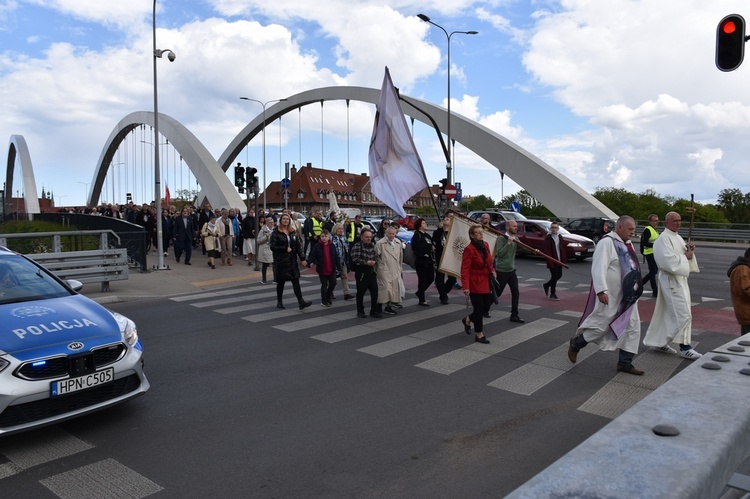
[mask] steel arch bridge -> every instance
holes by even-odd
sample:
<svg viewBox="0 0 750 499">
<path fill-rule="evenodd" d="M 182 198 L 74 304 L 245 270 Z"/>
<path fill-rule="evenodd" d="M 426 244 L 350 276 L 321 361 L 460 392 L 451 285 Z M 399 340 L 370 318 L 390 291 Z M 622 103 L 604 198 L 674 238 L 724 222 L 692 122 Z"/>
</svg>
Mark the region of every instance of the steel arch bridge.
<svg viewBox="0 0 750 499">
<path fill-rule="evenodd" d="M 522 186 L 560 218 L 597 217 L 617 218 L 615 214 L 595 198 L 565 176 L 529 152 L 493 131 L 456 113 L 451 113 L 451 138 L 469 149 Z M 159 113 L 160 132 L 180 154 L 202 188 L 199 200 L 208 199 L 215 206 L 243 206 L 244 202 L 225 173 L 247 144 L 263 130 L 264 122 L 262 113 L 253 119 L 232 141 L 218 159 L 214 159 L 206 148 L 187 128 L 172 117 Z M 296 94 L 266 109 L 265 124 L 271 123 L 280 117 L 306 105 L 338 100 L 358 101 L 377 105 L 380 94 L 380 89 L 364 87 L 340 86 L 314 89 Z M 154 126 L 154 113 L 145 111 L 130 113 L 118 123 L 107 140 L 96 166 L 87 201 L 91 205 L 97 205 L 107 173 L 118 148 L 130 131 L 143 124 Z M 447 110 L 425 101 L 402 95 L 402 107 L 405 114 L 432 127 L 447 128 Z M 22 151 L 21 158 L 27 204 L 30 191 L 36 193 L 28 150 L 22 137 L 13 135 L 9 152 L 6 186 L 12 186 L 12 172 L 16 151 Z M 26 171 L 30 172 L 30 179 L 26 181 Z"/>
</svg>

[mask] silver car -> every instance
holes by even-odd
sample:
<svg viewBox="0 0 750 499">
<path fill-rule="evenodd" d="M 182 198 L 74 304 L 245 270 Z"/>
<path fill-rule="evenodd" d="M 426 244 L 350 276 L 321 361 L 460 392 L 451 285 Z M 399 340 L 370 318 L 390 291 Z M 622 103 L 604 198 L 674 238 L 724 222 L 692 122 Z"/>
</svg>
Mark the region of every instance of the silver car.
<svg viewBox="0 0 750 499">
<path fill-rule="evenodd" d="M 41 266 L 24 256 L 0 247 L 0 436 L 58 422 L 92 412 L 143 395 L 150 386 L 143 372 L 143 349 L 134 322 L 122 315 L 108 310 L 75 291 L 83 286 L 77 281 L 64 282 Z"/>
</svg>

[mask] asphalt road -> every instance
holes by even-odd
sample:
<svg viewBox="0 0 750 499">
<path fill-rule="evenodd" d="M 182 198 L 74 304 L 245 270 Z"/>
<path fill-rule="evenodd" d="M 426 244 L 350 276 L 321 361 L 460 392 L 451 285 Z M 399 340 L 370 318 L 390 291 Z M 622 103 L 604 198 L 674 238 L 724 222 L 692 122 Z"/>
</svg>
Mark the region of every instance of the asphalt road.
<svg viewBox="0 0 750 499">
<path fill-rule="evenodd" d="M 146 372 L 152 387 L 146 395 L 129 403 L 65 423 L 0 440 L 0 494 L 3 498 L 168 497 L 500 497 L 512 491 L 689 364 L 687 360 L 643 350 L 634 363 L 647 372 L 642 378 L 615 373 L 616 355 L 586 348 L 574 366 L 566 358 L 567 339 L 573 334 L 588 290 L 590 263 L 572 263 L 558 288 L 561 302 L 547 301 L 540 287 L 549 274 L 540 260 L 518 259 L 524 326 L 508 322 L 509 296 L 503 296 L 484 331 L 493 343 L 479 346 L 463 333 L 459 320 L 465 309 L 463 295 L 454 290 L 450 305 L 440 306 L 433 288 L 430 308 L 419 307 L 410 292 L 399 315 L 382 319 L 357 319 L 352 301 L 335 300 L 332 309 L 319 306 L 317 277 L 303 277 L 303 290 L 315 305 L 301 312 L 294 306 L 290 288 L 286 293 L 287 311 L 276 310 L 275 288 L 260 283 L 110 306 L 135 320 L 145 346 Z M 702 272 L 690 278 L 694 304 L 694 335 L 701 353 L 721 345 L 739 334 L 729 299 L 726 269 L 739 250 L 705 248 L 699 253 Z M 648 290 L 640 304 L 644 334 L 653 306 Z M 415 275 L 406 273 L 407 289 L 414 289 Z"/>
</svg>

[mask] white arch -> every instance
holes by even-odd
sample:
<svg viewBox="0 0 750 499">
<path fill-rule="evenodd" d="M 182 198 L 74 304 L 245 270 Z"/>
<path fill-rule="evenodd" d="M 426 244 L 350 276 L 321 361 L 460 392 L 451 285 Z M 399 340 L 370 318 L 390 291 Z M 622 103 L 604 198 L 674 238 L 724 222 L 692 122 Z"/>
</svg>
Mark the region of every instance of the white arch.
<svg viewBox="0 0 750 499">
<path fill-rule="evenodd" d="M 244 206 L 244 202 L 217 162 L 201 142 L 183 125 L 169 116 L 159 113 L 159 131 L 172 145 L 179 153 L 197 180 L 205 196 L 215 207 L 233 207 Z M 140 111 L 129 114 L 118 123 L 108 138 L 97 164 L 92 181 L 92 187 L 89 193 L 88 203 L 92 206 L 97 205 L 107 173 L 118 147 L 129 133 L 138 126 L 145 124 L 153 127 L 154 121 L 154 112 Z"/>
<path fill-rule="evenodd" d="M 22 174 L 24 203 L 26 215 L 37 214 L 41 212 L 40 208 L 37 188 L 29 151 L 25 138 L 21 135 L 12 135 L 10 139 L 7 163 L 5 186 L 5 201 L 6 207 L 5 211 L 6 215 L 12 210 L 12 198 L 14 167 L 17 159 L 19 160 Z"/>
<path fill-rule="evenodd" d="M 489 129 L 452 111 L 451 116 L 451 138 L 468 148 L 514 180 L 561 219 L 585 217 L 598 217 L 617 218 L 616 214 L 564 175 L 529 152 Z M 305 105 L 328 100 L 352 100 L 378 104 L 380 89 L 362 87 L 342 86 L 320 88 L 299 93 L 266 109 L 266 125 L 279 117 Z M 441 130 L 447 129 L 447 110 L 424 101 L 403 95 L 402 107 L 405 114 L 430 126 L 431 122 L 417 107 L 431 116 Z M 225 172 L 242 150 L 263 128 L 263 116 L 259 115 L 242 130 L 224 151 L 218 161 Z"/>
</svg>

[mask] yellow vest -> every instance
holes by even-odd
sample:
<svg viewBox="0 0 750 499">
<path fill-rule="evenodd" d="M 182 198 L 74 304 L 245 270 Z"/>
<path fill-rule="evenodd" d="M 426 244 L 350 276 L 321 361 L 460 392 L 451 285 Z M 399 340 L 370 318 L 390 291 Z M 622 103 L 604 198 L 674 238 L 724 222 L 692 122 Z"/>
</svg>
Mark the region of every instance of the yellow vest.
<svg viewBox="0 0 750 499">
<path fill-rule="evenodd" d="M 648 241 L 652 246 L 650 247 L 645 247 L 643 253 L 644 255 L 648 255 L 653 254 L 654 250 L 653 251 L 653 242 L 657 239 L 659 235 L 657 231 L 652 226 L 648 225 L 646 229 L 649 233 L 649 237 Z"/>
<path fill-rule="evenodd" d="M 321 233 L 323 228 L 323 222 L 319 221 L 317 218 L 313 217 L 312 220 L 312 227 L 314 236 L 320 236 Z"/>
</svg>

